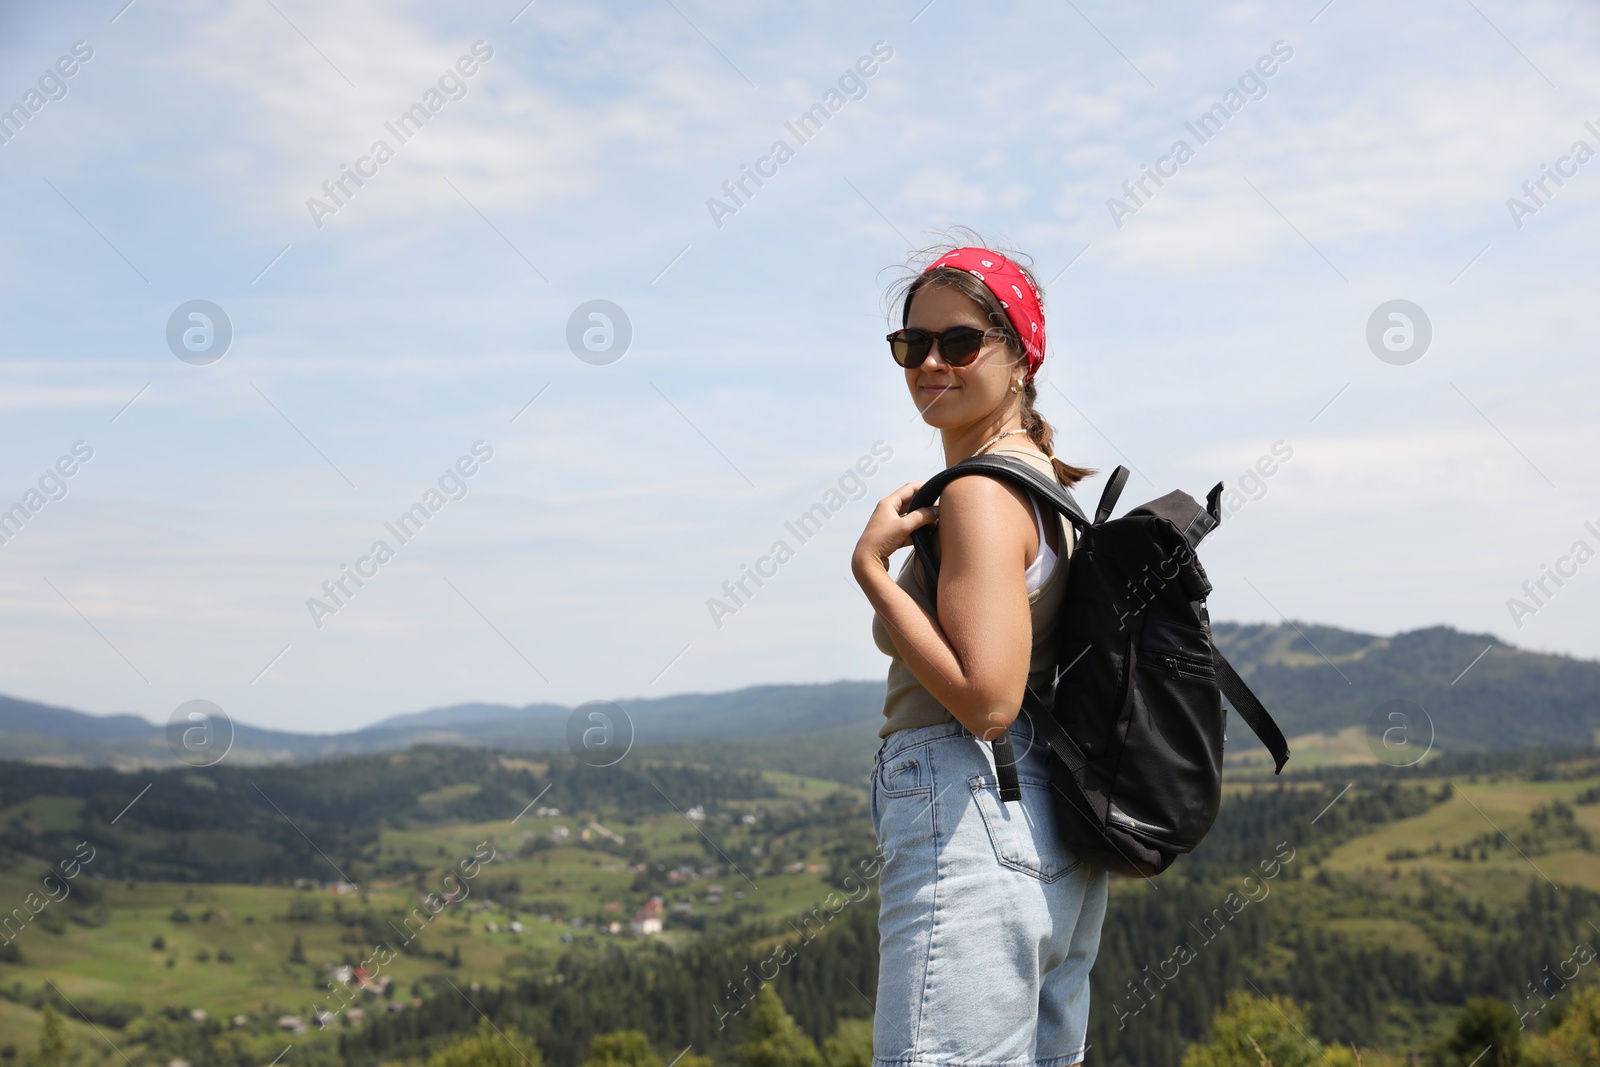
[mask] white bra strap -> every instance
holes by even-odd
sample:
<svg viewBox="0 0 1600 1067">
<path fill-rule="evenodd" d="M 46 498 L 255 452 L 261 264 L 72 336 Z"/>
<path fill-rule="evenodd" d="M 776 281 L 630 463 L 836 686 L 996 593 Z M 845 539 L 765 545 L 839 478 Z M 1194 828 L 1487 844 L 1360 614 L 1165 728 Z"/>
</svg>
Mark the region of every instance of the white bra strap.
<svg viewBox="0 0 1600 1067">
<path fill-rule="evenodd" d="M 1036 521 L 1036 526 L 1039 542 L 1039 549 L 1036 555 L 1036 559 L 1048 551 L 1053 551 L 1048 546 L 1041 512 L 1035 496 L 1029 492 L 1029 499 L 1032 506 Z"/>
</svg>

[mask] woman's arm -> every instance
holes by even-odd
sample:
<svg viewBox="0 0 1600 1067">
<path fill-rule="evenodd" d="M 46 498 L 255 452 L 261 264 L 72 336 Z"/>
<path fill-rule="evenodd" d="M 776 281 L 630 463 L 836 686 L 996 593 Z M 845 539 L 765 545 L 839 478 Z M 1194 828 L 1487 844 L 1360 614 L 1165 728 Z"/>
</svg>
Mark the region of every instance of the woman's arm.
<svg viewBox="0 0 1600 1067">
<path fill-rule="evenodd" d="M 944 488 L 939 507 L 901 514 L 919 485 L 910 483 L 879 502 L 852 557 L 853 572 L 913 675 L 955 718 L 980 738 L 992 739 L 1005 731 L 1016 718 L 1023 698 L 1031 655 L 1031 619 L 1024 576 L 1027 550 L 1034 538 L 1031 514 L 1022 491 L 984 476 L 959 477 Z M 888 555 L 909 542 L 911 531 L 937 519 L 940 529 L 941 566 L 938 583 L 937 618 L 933 618 L 887 574 Z"/>
</svg>

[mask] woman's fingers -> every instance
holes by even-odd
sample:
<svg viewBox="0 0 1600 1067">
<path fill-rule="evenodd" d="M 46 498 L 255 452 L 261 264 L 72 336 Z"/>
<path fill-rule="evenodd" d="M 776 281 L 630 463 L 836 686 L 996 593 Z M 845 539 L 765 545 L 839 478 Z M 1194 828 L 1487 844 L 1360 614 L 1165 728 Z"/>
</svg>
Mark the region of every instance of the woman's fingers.
<svg viewBox="0 0 1600 1067">
<path fill-rule="evenodd" d="M 937 521 L 938 506 L 932 505 L 907 511 L 908 504 L 922 483 L 916 482 L 903 485 L 879 501 L 858 544 L 858 553 L 865 552 L 880 563 L 885 563 L 891 554 L 909 543 L 913 531 Z"/>
<path fill-rule="evenodd" d="M 909 501 L 921 487 L 921 481 L 903 485 L 883 499 L 882 503 L 891 504 L 896 514 L 903 514 Z"/>
</svg>

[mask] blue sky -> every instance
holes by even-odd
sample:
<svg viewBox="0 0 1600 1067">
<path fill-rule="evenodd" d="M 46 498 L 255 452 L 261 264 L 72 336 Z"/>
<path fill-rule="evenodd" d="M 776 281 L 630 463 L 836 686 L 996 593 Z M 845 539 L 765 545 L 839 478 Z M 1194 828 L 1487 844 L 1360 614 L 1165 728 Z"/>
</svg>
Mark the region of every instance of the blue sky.
<svg viewBox="0 0 1600 1067">
<path fill-rule="evenodd" d="M 816 4 L 781 11 L 707 0 L 434 4 L 116 1 L 0 14 L 0 106 L 39 104 L 0 149 L 0 295 L 8 339 L 0 359 L 0 509 L 22 501 L 80 441 L 93 451 L 0 548 L 0 692 L 99 712 L 130 711 L 160 721 L 187 699 L 211 699 L 242 721 L 299 730 L 349 729 L 394 713 L 465 700 L 566 703 L 883 674 L 847 557 L 875 499 L 943 464 L 883 346 L 886 271 L 944 227 L 965 223 L 1031 253 L 1045 289 L 1051 337 L 1041 404 L 1071 462 L 1136 467 L 1129 500 L 1236 480 L 1282 442 L 1291 452 L 1207 546 L 1216 619 L 1304 619 L 1386 634 L 1441 622 L 1545 650 L 1600 657 L 1600 562 L 1587 562 L 1518 620 L 1506 603 L 1581 540 L 1600 549 L 1594 315 L 1600 161 L 1572 162 L 1574 141 L 1600 150 L 1600 11 L 1578 4 L 1473 2 L 1183 5 L 902 3 Z M 733 615 L 716 624 L 707 605 L 877 443 L 893 457 Z M 196 298 L 222 307 L 234 336 L 221 360 L 193 366 L 167 348 L 168 317 Z M 1423 358 L 1395 366 L 1368 349 L 1368 317 L 1396 298 L 1421 306 L 1433 330 Z M 623 308 L 634 337 L 620 360 L 579 360 L 566 342 L 574 309 L 599 298 Z M 492 455 L 404 546 L 384 531 L 481 440 Z M 306 602 L 387 536 L 396 553 L 318 627 Z M 306 204 L 382 138 L 394 154 L 320 220 Z M 707 205 L 782 138 L 795 152 L 730 215 Z M 1107 205 L 1182 138 L 1194 154 L 1121 219 Z M 804 145 L 784 126 L 841 86 L 852 95 Z M 1545 165 L 1570 174 L 1519 219 L 1506 206 Z M 1186 128 L 1244 79 L 1237 109 L 1204 145 Z M 446 81 L 424 128 L 401 144 L 387 124 Z M 872 77 L 845 77 L 878 44 Z M 93 57 L 55 67 L 81 40 Z"/>
</svg>

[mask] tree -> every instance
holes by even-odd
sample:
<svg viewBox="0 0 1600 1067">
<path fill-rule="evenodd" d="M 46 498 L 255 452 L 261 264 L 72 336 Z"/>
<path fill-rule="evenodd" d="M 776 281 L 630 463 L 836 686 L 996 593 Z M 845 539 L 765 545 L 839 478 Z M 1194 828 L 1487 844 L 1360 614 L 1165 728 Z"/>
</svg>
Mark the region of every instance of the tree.
<svg viewBox="0 0 1600 1067">
<path fill-rule="evenodd" d="M 786 1010 L 771 984 L 764 984 L 758 993 L 753 1005 L 748 1041 L 739 1048 L 747 1067 L 823 1067 L 821 1057 L 815 1045 L 801 1030 Z"/>
<path fill-rule="evenodd" d="M 47 1006 L 43 1009 L 41 1034 L 37 1053 L 33 1061 L 39 1067 L 65 1067 L 69 1045 L 69 1038 L 64 1020 L 53 1008 Z"/>
<path fill-rule="evenodd" d="M 1184 1052 L 1181 1067 L 1323 1067 L 1349 1067 L 1354 1061 L 1350 1052 L 1338 1046 L 1325 1049 L 1308 1033 L 1304 1011 L 1291 999 L 1278 996 L 1263 998 L 1243 990 L 1234 990 L 1229 993 L 1224 1007 L 1212 1018 L 1210 1042 L 1190 1045 Z"/>
<path fill-rule="evenodd" d="M 836 1033 L 827 1039 L 824 1048 L 824 1059 L 827 1067 L 871 1067 L 873 1056 L 873 1022 L 869 1019 L 847 1019 L 840 1019 Z"/>
<path fill-rule="evenodd" d="M 629 1030 L 597 1035 L 592 1040 L 589 1054 L 584 1067 L 662 1067 L 662 1059 L 652 1050 L 648 1037 L 640 1031 Z"/>
<path fill-rule="evenodd" d="M 427 1061 L 427 1067 L 544 1067 L 539 1050 L 532 1040 L 511 1026 L 496 1030 L 485 1018 L 473 1034 L 460 1038 L 435 1054 Z"/>
<path fill-rule="evenodd" d="M 1547 1034 L 1530 1042 L 1527 1060 L 1538 1067 L 1586 1067 L 1600 1062 L 1600 989 L 1583 988 L 1575 991 L 1556 1026 Z"/>
<path fill-rule="evenodd" d="M 1518 1015 L 1509 1004 L 1492 997 L 1477 997 L 1469 999 L 1457 1018 L 1453 1032 L 1431 1056 L 1435 1067 L 1464 1067 L 1475 1062 L 1481 1067 L 1517 1067 L 1525 1061 L 1522 1055 L 1522 1028 Z M 1485 1051 L 1492 1048 L 1490 1055 L 1484 1055 Z"/>
<path fill-rule="evenodd" d="M 306 960 L 301 939 L 298 935 L 294 938 L 289 957 L 289 962 L 300 963 L 305 963 Z"/>
</svg>

